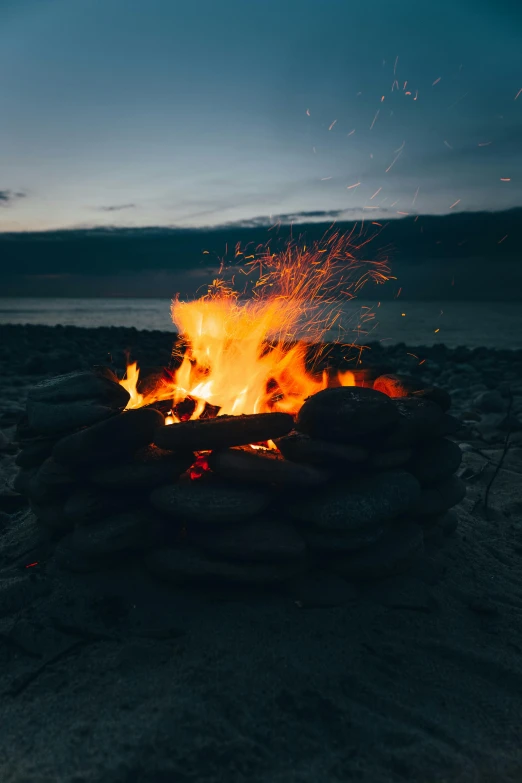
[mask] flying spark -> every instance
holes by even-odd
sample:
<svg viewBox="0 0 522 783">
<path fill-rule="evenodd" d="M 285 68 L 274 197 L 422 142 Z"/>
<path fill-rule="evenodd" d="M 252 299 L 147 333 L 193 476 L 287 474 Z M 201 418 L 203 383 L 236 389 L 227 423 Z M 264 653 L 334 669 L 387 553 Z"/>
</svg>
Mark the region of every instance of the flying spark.
<svg viewBox="0 0 522 783">
<path fill-rule="evenodd" d="M 457 199 L 449 208 L 449 209 L 453 209 L 456 205 L 460 203 L 461 199 Z"/>
<path fill-rule="evenodd" d="M 328 130 L 331 131 L 337 122 L 337 119 L 333 121 L 329 127 Z"/>
<path fill-rule="evenodd" d="M 432 86 L 434 86 L 440 82 L 441 81 L 441 77 L 438 77 L 432 84 Z"/>
<path fill-rule="evenodd" d="M 348 188 L 346 189 L 351 189 L 355 188 L 361 184 L 361 182 L 358 182 L 346 187 Z"/>
</svg>

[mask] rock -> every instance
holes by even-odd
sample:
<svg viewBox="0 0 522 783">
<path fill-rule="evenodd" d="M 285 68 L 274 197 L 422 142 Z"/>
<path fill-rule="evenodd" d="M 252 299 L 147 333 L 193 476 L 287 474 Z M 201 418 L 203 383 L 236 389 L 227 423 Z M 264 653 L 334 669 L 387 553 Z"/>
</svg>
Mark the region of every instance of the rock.
<svg viewBox="0 0 522 783">
<path fill-rule="evenodd" d="M 37 468 L 28 468 L 19 470 L 14 479 L 13 484 L 13 488 L 15 492 L 24 495 L 28 495 L 31 481 L 37 472 Z"/>
<path fill-rule="evenodd" d="M 409 461 L 412 455 L 412 448 L 406 448 L 404 449 L 400 449 L 387 451 L 375 452 L 371 455 L 371 464 L 374 468 L 381 469 L 388 469 L 400 467 Z"/>
<path fill-rule="evenodd" d="M 388 430 L 397 422 L 399 416 L 395 405 L 386 395 L 368 388 L 350 387 L 327 388 L 307 399 L 298 414 L 296 426 L 297 430 L 311 437 L 338 443 L 349 443 L 371 434 Z"/>
<path fill-rule="evenodd" d="M 26 507 L 28 502 L 25 496 L 16 492 L 10 491 L 9 489 L 0 490 L 0 511 L 10 514 L 12 514 Z"/>
<path fill-rule="evenodd" d="M 72 529 L 74 524 L 72 520 L 67 517 L 64 512 L 64 507 L 63 503 L 56 502 L 53 504 L 44 504 L 40 505 L 31 501 L 31 509 L 40 523 L 51 531 L 58 533 L 62 533 L 67 532 Z"/>
<path fill-rule="evenodd" d="M 150 496 L 151 503 L 157 510 L 175 518 L 208 525 L 231 524 L 241 522 L 252 517 L 266 509 L 274 498 L 274 494 L 266 489 L 215 481 L 198 480 L 162 486 L 153 490 Z"/>
<path fill-rule="evenodd" d="M 478 409 L 486 413 L 501 413 L 505 411 L 507 407 L 506 401 L 502 396 L 499 391 L 486 391 L 477 395 L 473 402 Z"/>
<path fill-rule="evenodd" d="M 295 521 L 320 529 L 331 531 L 353 532 L 374 528 L 403 514 L 418 500 L 420 488 L 416 479 L 407 472 L 387 472 L 366 476 L 331 485 L 327 492 L 319 492 L 288 504 L 288 512 Z"/>
<path fill-rule="evenodd" d="M 425 400 L 430 400 L 439 405 L 443 411 L 447 411 L 451 406 L 451 396 L 444 390 L 437 387 L 425 387 L 413 378 L 406 376 L 390 374 L 381 376 L 375 380 L 373 388 L 393 398 L 403 398 L 412 397 Z"/>
<path fill-rule="evenodd" d="M 426 584 L 415 577 L 403 574 L 386 578 L 370 588 L 365 596 L 384 606 L 399 610 L 419 611 L 429 613 L 435 610 L 437 604 Z"/>
<path fill-rule="evenodd" d="M 456 434 L 462 427 L 462 422 L 457 418 L 447 413 L 444 413 L 443 417 L 439 424 L 437 428 L 437 436 L 441 437 L 452 436 Z"/>
<path fill-rule="evenodd" d="M 403 523 L 391 527 L 385 535 L 375 544 L 355 553 L 334 558 L 330 562 L 330 569 L 351 581 L 367 581 L 377 579 L 382 579 L 401 574 L 408 570 L 423 553 L 424 549 L 424 538 L 422 528 L 412 523 Z"/>
<path fill-rule="evenodd" d="M 149 528 L 151 524 L 150 514 L 140 511 L 129 510 L 109 517 L 84 527 L 78 527 L 71 533 L 66 542 L 68 547 L 73 551 L 82 553 L 90 557 L 101 557 L 128 550 L 139 550 L 151 545 L 151 538 L 149 534 Z"/>
<path fill-rule="evenodd" d="M 418 446 L 405 469 L 412 473 L 423 487 L 441 483 L 456 473 L 462 461 L 462 451 L 456 443 L 445 439 L 441 439 L 423 444 Z"/>
<path fill-rule="evenodd" d="M 153 409 L 142 408 L 123 412 L 93 426 L 70 435 L 59 441 L 53 449 L 53 456 L 56 461 L 73 468 L 95 466 L 130 457 L 136 450 L 151 443 L 154 436 L 164 425 L 164 415 Z"/>
<path fill-rule="evenodd" d="M 190 452 L 179 454 L 151 445 L 137 451 L 132 461 L 105 467 L 95 470 L 88 479 L 95 485 L 109 489 L 137 488 L 150 489 L 167 483 L 176 481 L 183 472 L 188 469 L 195 459 L 194 454 Z"/>
<path fill-rule="evenodd" d="M 39 466 L 51 453 L 56 439 L 38 439 L 26 443 L 16 457 L 15 463 L 22 468 L 30 468 Z"/>
<path fill-rule="evenodd" d="M 275 444 L 286 459 L 295 462 L 333 468 L 338 465 L 346 468 L 347 464 L 365 462 L 368 458 L 369 451 L 361 446 L 350 444 L 339 444 L 312 438 L 300 432 L 293 431 L 287 435 L 275 440 Z"/>
<path fill-rule="evenodd" d="M 409 447 L 422 440 L 439 436 L 440 429 L 445 426 L 444 414 L 439 406 L 430 400 L 425 400 L 413 398 L 394 399 L 393 403 L 398 413 L 398 420 L 394 428 L 375 443 L 376 447 L 380 450 L 401 450 Z"/>
<path fill-rule="evenodd" d="M 375 543 L 384 535 L 385 527 L 381 526 L 376 526 L 360 530 L 341 532 L 333 532 L 307 526 L 300 526 L 300 532 L 307 546 L 314 551 L 328 553 L 357 551 Z"/>
<path fill-rule="evenodd" d="M 458 478 L 454 476 L 449 479 L 436 486 L 422 489 L 421 495 L 413 505 L 410 510 L 410 514 L 429 515 L 441 515 L 449 509 L 461 502 L 466 494 L 466 485 Z"/>
<path fill-rule="evenodd" d="M 29 482 L 27 493 L 31 499 L 38 503 L 44 504 L 49 503 L 65 496 L 71 489 L 76 482 L 76 477 L 69 472 L 64 466 L 59 464 L 51 456 L 43 462 Z"/>
<path fill-rule="evenodd" d="M 174 424 L 160 430 L 155 434 L 154 443 L 161 448 L 172 450 L 183 450 L 187 449 L 193 451 L 220 449 L 263 442 L 277 438 L 289 432 L 293 425 L 293 418 L 287 413 L 263 413 L 240 416 L 219 416 L 215 418 L 199 419 Z"/>
<path fill-rule="evenodd" d="M 274 452 L 267 451 L 251 452 L 239 449 L 231 449 L 226 451 L 219 451 L 211 453 L 208 462 L 212 471 L 223 478 L 239 481 L 264 484 L 273 484 L 279 486 L 317 486 L 326 483 L 330 475 L 325 471 L 309 465 L 296 463 L 284 460 L 282 456 Z"/>
<path fill-rule="evenodd" d="M 133 505 L 136 501 L 135 495 L 128 492 L 121 492 L 103 490 L 92 487 L 83 487 L 75 490 L 65 501 L 64 510 L 65 517 L 72 522 L 81 525 L 86 525 L 98 522 L 106 517 L 117 513 Z"/>
<path fill-rule="evenodd" d="M 242 564 L 212 559 L 203 553 L 191 547 L 183 547 L 176 549 L 164 549 L 151 551 L 145 557 L 145 565 L 152 574 L 177 584 L 230 584 L 234 583 L 248 585 L 273 585 L 286 581 L 302 572 L 304 565 L 300 562 L 283 562 L 275 564 L 261 563 L 250 563 Z"/>
<path fill-rule="evenodd" d="M 8 438 L 2 430 L 0 430 L 0 453 L 6 451 L 10 448 L 11 444 L 10 440 Z"/>
<path fill-rule="evenodd" d="M 285 586 L 285 594 L 300 607 L 305 608 L 333 607 L 353 604 L 359 598 L 359 591 L 340 576 L 323 571 L 317 571 L 304 574 L 288 581 Z"/>
<path fill-rule="evenodd" d="M 130 400 L 130 395 L 119 383 L 117 376 L 108 368 L 98 367 L 88 371 L 77 371 L 44 380 L 29 390 L 27 398 L 35 401 L 54 404 L 74 402 L 81 400 L 98 401 L 102 404 L 116 410 L 123 410 Z"/>
<path fill-rule="evenodd" d="M 27 399 L 27 414 L 29 426 L 36 432 L 43 435 L 58 435 L 83 427 L 90 426 L 114 415 L 114 410 L 107 406 L 88 400 L 58 404 L 54 404 Z"/>
<path fill-rule="evenodd" d="M 273 519 L 262 516 L 247 521 L 239 526 L 226 527 L 215 530 L 188 528 L 188 540 L 197 547 L 227 560 L 257 562 L 277 562 L 295 560 L 304 560 L 306 553 L 306 548 L 304 540 L 297 532 L 294 527 L 278 519 Z"/>
</svg>

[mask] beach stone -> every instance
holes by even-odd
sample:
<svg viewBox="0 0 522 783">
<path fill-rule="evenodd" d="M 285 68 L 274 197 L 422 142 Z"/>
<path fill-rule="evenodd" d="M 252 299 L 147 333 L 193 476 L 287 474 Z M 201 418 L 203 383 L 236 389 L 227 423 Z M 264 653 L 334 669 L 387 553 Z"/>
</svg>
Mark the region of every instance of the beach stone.
<svg viewBox="0 0 522 783">
<path fill-rule="evenodd" d="M 375 452 L 371 455 L 370 463 L 374 468 L 381 469 L 392 469 L 402 466 L 410 460 L 413 452 L 411 448 L 405 448 L 403 449 L 399 449 L 387 451 Z"/>
<path fill-rule="evenodd" d="M 463 423 L 457 418 L 445 412 L 437 428 L 437 436 L 442 437 L 453 436 L 462 429 Z"/>
<path fill-rule="evenodd" d="M 104 490 L 87 486 L 75 489 L 71 495 L 66 499 L 64 506 L 64 513 L 67 519 L 79 525 L 89 525 L 129 507 L 135 502 L 135 495 L 129 492 L 110 490 Z"/>
<path fill-rule="evenodd" d="M 381 450 L 399 450 L 410 447 L 419 441 L 439 436 L 440 429 L 444 423 L 444 414 L 441 408 L 434 402 L 413 397 L 409 398 L 396 399 L 392 402 L 398 413 L 398 420 L 395 426 L 374 445 Z"/>
<path fill-rule="evenodd" d="M 83 427 L 88 427 L 114 415 L 113 409 L 96 401 L 86 400 L 57 404 L 36 401 L 28 398 L 27 403 L 27 410 L 28 424 L 36 433 L 44 435 L 59 435 Z"/>
<path fill-rule="evenodd" d="M 80 552 L 90 557 L 106 556 L 123 551 L 141 549 L 151 544 L 148 534 L 150 522 L 150 516 L 140 511 L 130 510 L 122 513 L 113 515 L 87 526 L 77 527 L 68 538 L 67 544 L 73 551 Z"/>
<path fill-rule="evenodd" d="M 65 496 L 76 482 L 76 477 L 69 472 L 66 468 L 58 463 L 51 456 L 45 460 L 32 477 L 29 482 L 27 493 L 31 499 L 38 503 L 49 503 L 57 499 Z"/>
<path fill-rule="evenodd" d="M 55 439 L 40 439 L 25 443 L 22 449 L 17 455 L 15 462 L 19 467 L 26 468 L 37 467 L 50 455 L 56 441 Z"/>
<path fill-rule="evenodd" d="M 313 571 L 294 578 L 285 583 L 285 594 L 301 608 L 321 608 L 350 605 L 357 601 L 360 594 L 359 589 L 338 575 L 322 571 Z"/>
<path fill-rule="evenodd" d="M 386 607 L 400 610 L 408 610 L 429 613 L 437 609 L 437 603 L 426 584 L 414 576 L 407 574 L 401 574 L 386 578 L 367 588 L 364 596 Z"/>
<path fill-rule="evenodd" d="M 96 400 L 115 410 L 123 410 L 130 400 L 130 395 L 119 383 L 117 376 L 107 367 L 97 367 L 88 371 L 77 371 L 61 375 L 42 381 L 30 389 L 28 393 L 28 398 L 35 401 L 55 404 L 73 402 L 81 400 Z"/>
<path fill-rule="evenodd" d="M 154 436 L 165 424 L 164 415 L 153 409 L 142 408 L 123 412 L 93 426 L 70 435 L 59 441 L 53 449 L 53 456 L 56 461 L 72 468 L 82 468 L 111 462 L 127 458 L 139 448 L 150 444 Z"/>
<path fill-rule="evenodd" d="M 339 574 L 350 581 L 365 581 L 383 579 L 403 573 L 409 569 L 422 555 L 424 551 L 424 535 L 421 527 L 413 523 L 403 523 L 391 527 L 383 537 L 373 545 L 354 553 L 332 558 L 328 564 L 332 572 Z"/>
<path fill-rule="evenodd" d="M 297 415 L 296 430 L 312 437 L 337 443 L 349 443 L 361 437 L 390 429 L 400 419 L 395 405 L 386 395 L 368 388 L 350 387 L 338 387 L 323 390 L 307 399 Z"/>
<path fill-rule="evenodd" d="M 466 494 L 466 486 L 459 478 L 452 476 L 451 478 L 436 486 L 423 488 L 418 499 L 410 509 L 410 514 L 413 515 L 417 514 L 422 516 L 426 515 L 430 516 L 442 514 L 462 501 Z"/>
<path fill-rule="evenodd" d="M 29 494 L 29 490 L 30 484 L 37 472 L 37 468 L 21 468 L 16 475 L 13 482 L 13 487 L 14 491 L 20 494 L 27 495 Z"/>
<path fill-rule="evenodd" d="M 161 429 L 155 434 L 154 443 L 161 448 L 173 450 L 182 450 L 187 449 L 193 451 L 220 449 L 263 442 L 282 436 L 289 432 L 293 426 L 293 419 L 290 414 L 277 412 L 237 416 L 220 416 L 213 418 L 192 420 L 171 425 Z"/>
<path fill-rule="evenodd" d="M 319 492 L 290 503 L 287 507 L 288 512 L 292 519 L 303 524 L 328 531 L 354 532 L 374 528 L 405 513 L 418 499 L 420 492 L 418 481 L 409 473 L 391 471 L 356 478 L 329 486 L 328 492 Z"/>
<path fill-rule="evenodd" d="M 452 441 L 442 439 L 419 445 L 416 449 L 411 459 L 405 468 L 417 478 L 422 487 L 441 483 L 456 473 L 462 461 L 462 452 L 458 445 Z"/>
<path fill-rule="evenodd" d="M 212 471 L 223 478 L 254 483 L 267 484 L 272 484 L 280 486 L 317 486 L 326 483 L 330 475 L 324 470 L 309 465 L 296 463 L 284 460 L 281 455 L 270 451 L 251 452 L 239 449 L 229 449 L 231 450 L 213 452 L 209 457 L 208 463 Z"/>
<path fill-rule="evenodd" d="M 415 379 L 408 376 L 392 374 L 387 374 L 381 376 L 374 381 L 373 388 L 383 393 L 392 398 L 414 397 L 419 399 L 430 400 L 439 405 L 443 411 L 447 411 L 451 406 L 451 398 L 448 392 L 443 389 L 436 387 L 425 387 Z"/>
<path fill-rule="evenodd" d="M 27 506 L 28 501 L 26 496 L 15 491 L 6 488 L 0 491 L 0 511 L 9 514 L 13 514 Z"/>
<path fill-rule="evenodd" d="M 375 543 L 384 535 L 385 527 L 381 526 L 376 526 L 366 529 L 342 532 L 330 531 L 307 526 L 301 526 L 299 530 L 306 544 L 312 551 L 328 553 L 357 551 Z"/>
<path fill-rule="evenodd" d="M 496 390 L 485 391 L 477 395 L 473 401 L 473 403 L 477 408 L 485 413 L 501 413 L 505 411 L 507 407 L 507 402 L 502 396 L 500 392 Z"/>
<path fill-rule="evenodd" d="M 64 512 L 64 504 L 59 502 L 48 504 L 38 504 L 31 500 L 31 509 L 39 523 L 53 532 L 62 533 L 72 530 L 74 524 L 72 520 L 67 517 Z"/>
<path fill-rule="evenodd" d="M 221 557 L 227 560 L 257 562 L 278 562 L 304 559 L 306 552 L 305 542 L 293 526 L 281 520 L 261 516 L 247 521 L 238 526 L 220 528 L 216 530 L 204 529 L 193 529 L 189 527 L 188 534 L 188 539 L 190 543 L 210 553 Z"/>
<path fill-rule="evenodd" d="M 292 431 L 287 435 L 274 441 L 276 446 L 286 459 L 293 462 L 309 464 L 319 466 L 326 466 L 333 467 L 339 464 L 345 468 L 350 463 L 361 463 L 367 460 L 369 454 L 368 450 L 360 446 L 352 444 L 339 444 L 313 438 L 296 431 Z"/>
<path fill-rule="evenodd" d="M 203 524 L 214 525 L 239 523 L 258 514 L 267 508 L 274 498 L 274 494 L 267 489 L 215 481 L 197 480 L 162 486 L 153 490 L 149 498 L 153 506 L 159 511 L 175 518 Z"/>
<path fill-rule="evenodd" d="M 131 461 L 125 463 L 106 466 L 94 471 L 89 477 L 89 481 L 98 486 L 109 489 L 141 488 L 150 489 L 168 482 L 174 482 L 193 463 L 195 458 L 192 452 L 181 454 L 161 449 L 153 445 L 138 450 Z"/>
<path fill-rule="evenodd" d="M 242 584 L 246 586 L 273 585 L 284 582 L 302 572 L 305 563 L 294 561 L 275 563 L 240 563 L 214 559 L 192 547 L 184 547 L 175 549 L 156 549 L 145 555 L 145 566 L 154 575 L 177 584 Z"/>
</svg>

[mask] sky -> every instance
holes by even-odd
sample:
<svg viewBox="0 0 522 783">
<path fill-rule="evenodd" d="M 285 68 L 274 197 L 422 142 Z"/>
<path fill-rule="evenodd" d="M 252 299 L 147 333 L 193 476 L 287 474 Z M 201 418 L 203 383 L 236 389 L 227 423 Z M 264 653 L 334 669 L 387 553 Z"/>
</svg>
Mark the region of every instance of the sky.
<svg viewBox="0 0 522 783">
<path fill-rule="evenodd" d="M 504 209 L 522 204 L 522 68 L 521 63 L 522 3 L 499 0 L 440 0 L 436 3 L 404 0 L 146 0 L 2 0 L 0 11 L 0 232 L 100 226 L 217 226 L 284 218 L 298 221 L 316 215 L 354 219 Z"/>
</svg>

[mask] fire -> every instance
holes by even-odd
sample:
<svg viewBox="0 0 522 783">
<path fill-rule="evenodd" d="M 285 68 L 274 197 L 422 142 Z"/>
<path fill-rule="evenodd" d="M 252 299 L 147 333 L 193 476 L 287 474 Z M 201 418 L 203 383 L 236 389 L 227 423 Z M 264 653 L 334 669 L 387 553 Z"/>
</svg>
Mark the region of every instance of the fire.
<svg viewBox="0 0 522 783">
<path fill-rule="evenodd" d="M 128 408 L 135 408 L 162 400 L 171 400 L 173 408 L 168 415 L 169 424 L 180 420 L 175 413 L 176 405 L 188 399 L 195 401 L 190 418 L 200 418 L 208 405 L 218 409 L 220 414 L 236 415 L 277 411 L 296 413 L 306 398 L 331 385 L 356 385 L 352 371 L 339 372 L 334 379 L 325 371 L 317 375 L 307 368 L 308 342 L 319 342 L 326 331 L 339 324 L 342 297 L 352 299 L 369 278 L 379 283 L 386 281 L 388 269 L 385 262 L 356 260 L 353 254 L 352 237 L 333 234 L 308 248 L 290 244 L 282 254 L 273 254 L 266 248 L 247 257 L 255 259 L 238 271 L 248 277 L 256 270 L 258 274 L 247 298 L 241 298 L 236 289 L 221 279 L 215 280 L 206 295 L 195 301 L 185 302 L 174 300 L 171 310 L 172 319 L 187 346 L 178 368 L 170 379 L 163 379 L 152 392 L 144 396 L 138 390 L 139 371 L 135 363 L 128 365 L 126 378 L 121 382 L 131 396 Z M 306 340 L 297 340 L 296 336 L 304 327 Z M 236 247 L 236 257 L 245 255 Z"/>
</svg>

